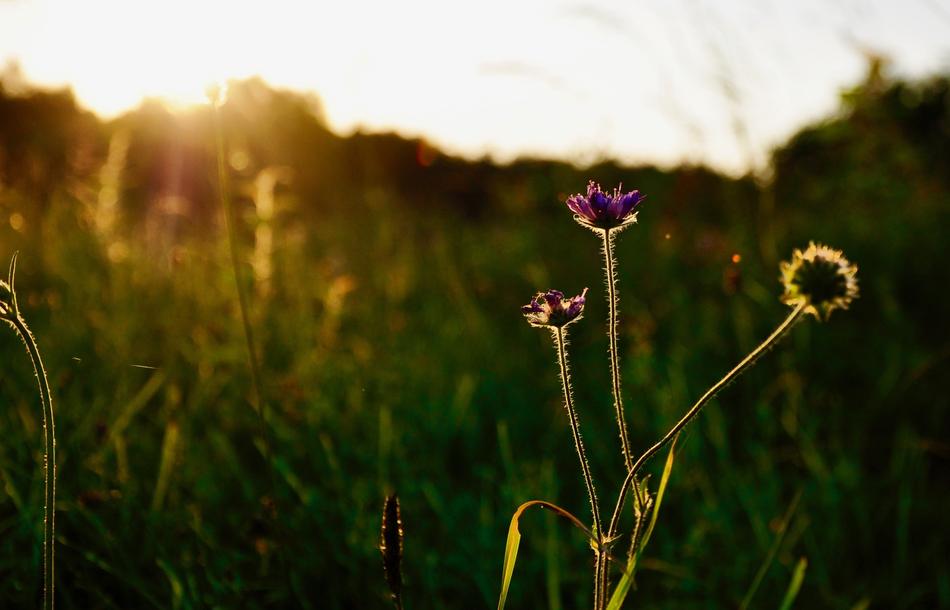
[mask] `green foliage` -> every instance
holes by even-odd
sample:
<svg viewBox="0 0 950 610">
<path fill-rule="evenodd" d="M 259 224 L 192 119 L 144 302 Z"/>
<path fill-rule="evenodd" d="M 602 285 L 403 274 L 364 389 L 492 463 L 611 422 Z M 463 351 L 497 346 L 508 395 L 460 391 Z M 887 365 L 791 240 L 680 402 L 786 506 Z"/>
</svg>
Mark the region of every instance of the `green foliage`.
<svg viewBox="0 0 950 610">
<path fill-rule="evenodd" d="M 604 495 L 622 479 L 605 362 L 599 254 L 562 208 L 561 199 L 593 179 L 646 192 L 640 222 L 618 242 L 622 363 L 632 447 L 641 450 L 661 435 L 730 362 L 738 361 L 788 310 L 778 302 L 777 262 L 811 238 L 834 244 L 860 265 L 863 296 L 846 315 L 822 325 L 805 325 L 707 408 L 682 440 L 657 529 L 638 569 L 636 608 L 677 610 L 736 606 L 773 542 L 778 521 L 800 486 L 803 498 L 754 599 L 764 607 L 778 607 L 800 555 L 810 562 L 795 603 L 799 608 L 950 608 L 948 447 L 947 316 L 947 242 L 940 228 L 950 225 L 946 79 L 858 90 L 837 118 L 804 130 L 776 153 L 774 180 L 766 186 L 693 167 L 673 171 L 521 161 L 505 167 L 450 158 L 421 143 L 380 134 L 341 138 L 325 129 L 308 101 L 252 83 L 235 89 L 223 113 L 229 140 L 248 160 L 231 159 L 238 233 L 251 286 L 249 303 L 273 441 L 274 491 L 259 434 L 233 277 L 214 193 L 213 146 L 207 112 L 177 116 L 150 106 L 104 125 L 76 109 L 69 99 L 4 97 L 0 136 L 0 256 L 21 250 L 18 293 L 42 348 L 57 408 L 59 468 L 57 495 L 57 607 L 62 608 L 388 608 L 378 544 L 380 501 L 398 488 L 405 527 L 404 596 L 407 609 L 492 607 L 498 599 L 498 566 L 512 509 L 527 497 L 544 497 L 580 515 L 586 503 L 550 362 L 548 338 L 525 327 L 518 308 L 537 288 L 591 289 L 585 320 L 572 327 L 573 382 L 592 467 Z M 34 607 L 40 589 L 42 488 L 40 424 L 31 369 L 14 339 L 0 345 L 0 607 Z M 524 537 L 508 609 L 589 606 L 589 548 L 540 535 Z M 266 280 L 252 257 L 260 223 L 253 206 L 261 171 L 282 167 L 274 192 L 272 272 Z M 544 586 L 552 552 L 561 573 L 552 591 Z M 119 170 L 115 186 L 101 169 L 111 156 Z M 103 212 L 116 188 L 115 219 Z"/>
</svg>

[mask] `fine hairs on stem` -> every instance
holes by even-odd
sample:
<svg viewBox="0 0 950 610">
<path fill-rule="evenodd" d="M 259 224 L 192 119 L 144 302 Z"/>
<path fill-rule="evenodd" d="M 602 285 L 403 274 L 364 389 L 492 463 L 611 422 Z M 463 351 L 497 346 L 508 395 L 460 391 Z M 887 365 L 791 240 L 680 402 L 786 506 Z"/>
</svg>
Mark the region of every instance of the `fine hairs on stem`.
<svg viewBox="0 0 950 610">
<path fill-rule="evenodd" d="M 578 416 L 574 404 L 567 353 L 567 326 L 581 318 L 586 300 L 587 288 L 581 294 L 567 299 L 562 291 L 555 290 L 539 293 L 526 305 L 522 307 L 522 312 L 531 326 L 549 329 L 555 345 L 563 394 L 564 405 L 568 414 L 575 447 L 585 483 L 591 508 L 593 522 L 592 541 L 595 553 L 594 580 L 594 609 L 600 609 L 604 602 L 605 593 L 602 585 L 607 569 L 607 550 L 604 545 L 603 530 L 596 491 L 580 432 Z"/>
<path fill-rule="evenodd" d="M 0 279 L 0 317 L 11 326 L 23 342 L 33 365 L 43 412 L 44 444 L 44 479 L 45 495 L 43 561 L 44 582 L 43 605 L 44 610 L 52 610 L 54 605 L 54 565 L 56 450 L 54 415 L 51 395 L 45 368 L 37 344 L 18 307 L 15 290 L 15 277 L 17 253 L 11 259 L 7 284 Z"/>
<path fill-rule="evenodd" d="M 616 420 L 618 428 L 625 468 L 629 472 L 633 467 L 633 456 L 624 412 L 620 373 L 618 336 L 619 296 L 617 289 L 615 245 L 616 236 L 624 227 L 614 229 L 606 228 L 594 231 L 602 237 L 602 252 L 604 259 L 605 282 L 607 290 L 608 312 L 608 331 L 612 394 Z M 634 488 L 635 516 L 635 528 L 631 537 L 630 554 L 632 555 L 647 512 L 636 478 L 632 481 Z M 605 597 L 608 586 L 609 570 L 605 564 L 600 575 L 599 588 Z"/>
<path fill-rule="evenodd" d="M 597 540 L 597 547 L 595 551 L 594 595 L 594 608 L 599 609 L 604 607 L 606 594 L 606 577 L 608 570 L 608 559 L 604 541 L 602 525 L 596 491 L 580 432 L 578 417 L 574 406 L 567 352 L 567 330 L 565 326 L 550 327 L 557 351 L 565 407 L 568 413 L 575 446 L 581 466 L 591 506 L 593 522 L 593 533 Z"/>
<path fill-rule="evenodd" d="M 616 264 L 614 250 L 616 231 L 606 229 L 601 231 L 603 242 L 602 249 L 604 257 L 604 264 L 609 307 L 608 328 L 612 389 L 615 412 L 618 426 L 626 469 L 629 471 L 633 465 L 633 460 L 622 401 L 619 362 L 618 337 L 618 315 L 619 297 L 617 293 Z"/>
<path fill-rule="evenodd" d="M 580 432 L 578 417 L 574 406 L 566 346 L 567 348 L 566 327 L 554 327 L 552 333 L 557 352 L 565 407 L 568 413 L 574 442 L 582 470 L 591 506 L 595 535 L 600 537 L 602 531 L 601 522 L 596 491 Z"/>
</svg>

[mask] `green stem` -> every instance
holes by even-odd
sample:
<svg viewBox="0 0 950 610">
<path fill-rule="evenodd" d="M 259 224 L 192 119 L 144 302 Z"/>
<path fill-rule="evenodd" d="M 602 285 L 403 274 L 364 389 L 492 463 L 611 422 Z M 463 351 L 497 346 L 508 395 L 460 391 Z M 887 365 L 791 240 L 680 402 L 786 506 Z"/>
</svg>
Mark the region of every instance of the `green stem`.
<svg viewBox="0 0 950 610">
<path fill-rule="evenodd" d="M 620 436 L 625 465 L 625 469 L 629 472 L 633 466 L 633 460 L 623 406 L 619 359 L 618 332 L 618 321 L 619 297 L 616 288 L 617 281 L 616 274 L 615 240 L 617 231 L 612 232 L 608 229 L 604 229 L 601 233 L 603 242 L 602 247 L 608 297 L 608 329 L 612 390 L 615 414 Z M 639 515 L 645 512 L 646 508 L 638 482 L 634 477 L 633 481 L 636 513 Z M 602 586 L 606 589 L 607 573 L 605 569 Z"/>
<path fill-rule="evenodd" d="M 566 350 L 566 329 L 562 327 L 555 327 L 553 331 L 558 357 L 565 406 L 568 413 L 575 446 L 582 470 L 591 506 L 595 536 L 600 540 L 602 533 L 601 522 L 596 492 L 580 432 L 578 418 L 573 401 Z"/>
<path fill-rule="evenodd" d="M 31 358 L 35 373 L 43 410 L 44 444 L 44 478 L 45 494 L 44 539 L 43 555 L 44 559 L 44 610 L 52 610 L 54 605 L 54 533 L 56 462 L 56 448 L 54 418 L 51 395 L 46 373 L 37 344 L 24 319 L 17 312 L 8 319 L 22 339 Z"/>
<path fill-rule="evenodd" d="M 605 553 L 598 550 L 595 554 L 594 587 L 594 595 L 593 606 L 594 610 L 603 610 L 605 602 L 604 586 L 606 570 L 606 563 L 607 559 Z"/>
<path fill-rule="evenodd" d="M 789 315 L 767 338 L 718 382 L 708 390 L 703 395 L 665 436 L 640 456 L 629 471 L 621 489 L 608 529 L 607 538 L 612 538 L 616 533 L 620 515 L 627 491 L 642 467 L 668 444 L 698 415 L 702 408 L 707 403 L 722 389 L 750 367 L 762 355 L 787 333 L 801 317 L 804 311 L 805 304 L 798 304 Z"/>
<path fill-rule="evenodd" d="M 615 235 L 608 229 L 602 231 L 604 262 L 608 295 L 609 314 L 608 329 L 610 360 L 613 398 L 616 417 L 619 430 L 626 470 L 629 471 L 633 465 L 633 461 L 622 401 L 618 343 L 618 311 L 619 299 L 616 289 L 616 260 L 614 254 L 614 247 Z"/>
<path fill-rule="evenodd" d="M 603 547 L 603 540 L 602 527 L 596 492 L 580 432 L 578 418 L 573 401 L 566 347 L 566 329 L 562 327 L 553 327 L 552 332 L 557 350 L 565 407 L 568 413 L 575 446 L 585 482 L 591 506 L 594 525 L 593 532 L 597 542 L 597 548 L 595 550 L 594 589 L 594 610 L 601 610 L 603 601 L 601 593 L 606 572 L 606 557 Z"/>
</svg>

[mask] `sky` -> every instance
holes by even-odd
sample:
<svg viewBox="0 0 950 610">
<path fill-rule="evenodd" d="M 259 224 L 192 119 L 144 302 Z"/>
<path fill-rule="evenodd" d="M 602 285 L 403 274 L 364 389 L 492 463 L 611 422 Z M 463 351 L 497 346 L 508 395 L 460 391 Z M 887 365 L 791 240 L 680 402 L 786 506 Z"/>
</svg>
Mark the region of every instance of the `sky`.
<svg viewBox="0 0 950 610">
<path fill-rule="evenodd" d="M 17 64 L 28 81 L 45 86 L 71 86 L 81 104 L 108 118 L 138 105 L 144 97 L 163 97 L 174 105 L 202 103 L 209 83 L 258 75 L 272 85 L 318 94 L 331 127 L 340 132 L 393 130 L 408 136 L 421 136 L 452 153 L 473 157 L 489 155 L 500 161 L 527 155 L 586 163 L 609 157 L 627 163 L 705 163 L 730 173 L 763 167 L 769 150 L 805 124 L 833 114 L 842 89 L 859 82 L 866 70 L 869 52 L 889 57 L 893 74 L 913 78 L 950 70 L 950 0 L 581 0 L 482 0 L 464 3 L 450 0 L 245 1 L 171 0 L 0 0 L 0 68 Z"/>
</svg>

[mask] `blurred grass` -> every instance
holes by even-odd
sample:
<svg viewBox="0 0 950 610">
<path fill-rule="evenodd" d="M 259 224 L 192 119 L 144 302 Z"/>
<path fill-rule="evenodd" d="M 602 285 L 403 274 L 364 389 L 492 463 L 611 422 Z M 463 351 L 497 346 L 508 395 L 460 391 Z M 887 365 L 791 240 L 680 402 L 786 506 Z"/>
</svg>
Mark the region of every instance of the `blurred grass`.
<svg viewBox="0 0 950 610">
<path fill-rule="evenodd" d="M 711 405 L 683 439 L 664 506 L 629 604 L 638 608 L 736 608 L 774 542 L 787 506 L 800 488 L 802 498 L 755 596 L 755 607 L 779 607 L 801 556 L 809 565 L 795 605 L 801 608 L 950 608 L 948 391 L 947 248 L 944 233 L 950 208 L 947 80 L 884 84 L 871 79 L 844 97 L 841 115 L 803 131 L 775 153 L 773 180 L 730 179 L 696 167 L 671 171 L 598 165 L 588 170 L 531 160 L 500 168 L 443 157 L 419 143 L 379 135 L 334 140 L 313 118 L 307 103 L 252 83 L 231 90 L 230 138 L 252 161 L 232 164 L 244 229 L 239 237 L 249 253 L 254 244 L 253 183 L 259 169 L 287 165 L 295 178 L 277 189 L 271 278 L 258 278 L 250 304 L 270 413 L 278 485 L 271 495 L 224 235 L 214 211 L 211 142 L 206 113 L 176 118 L 150 106 L 108 125 L 42 96 L 3 99 L 0 254 L 21 250 L 18 287 L 47 362 L 58 411 L 58 599 L 61 608 L 385 608 L 388 604 L 377 546 L 382 498 L 398 490 L 405 531 L 406 608 L 490 608 L 496 601 L 508 519 L 520 502 L 539 497 L 583 513 L 584 502 L 547 337 L 527 327 L 518 309 L 538 289 L 592 290 L 587 314 L 572 336 L 575 393 L 603 502 L 612 502 L 623 473 L 611 415 L 604 300 L 596 239 L 573 224 L 560 201 L 591 178 L 647 192 L 639 225 L 618 240 L 623 375 L 633 445 L 646 448 L 702 392 L 785 316 L 776 280 L 778 261 L 813 238 L 841 248 L 860 266 L 862 299 L 826 324 L 807 323 Z M 32 372 L 14 336 L 0 339 L 0 606 L 33 607 L 40 589 L 42 509 L 40 413 L 32 389 Z M 542 515 L 527 515 L 509 608 L 575 608 L 590 604 L 589 552 L 581 536 Z M 131 138 L 118 189 L 120 214 L 111 224 L 100 218 L 109 140 L 120 132 Z M 24 127 L 23 113 L 50 108 L 42 120 Z"/>
</svg>

